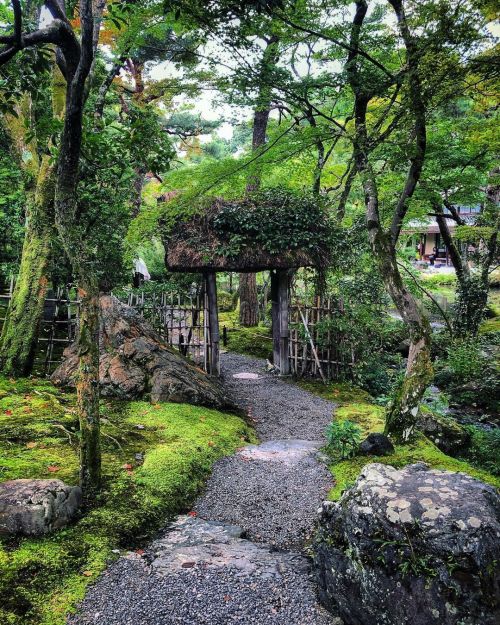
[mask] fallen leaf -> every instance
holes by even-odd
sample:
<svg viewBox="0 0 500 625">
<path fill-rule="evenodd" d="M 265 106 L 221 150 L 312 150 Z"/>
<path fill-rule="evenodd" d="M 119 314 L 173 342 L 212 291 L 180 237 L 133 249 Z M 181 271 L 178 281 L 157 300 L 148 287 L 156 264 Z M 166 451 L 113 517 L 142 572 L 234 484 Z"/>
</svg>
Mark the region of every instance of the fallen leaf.
<svg viewBox="0 0 500 625">
<path fill-rule="evenodd" d="M 23 408 L 23 412 L 26 413 L 30 413 L 32 412 L 31 407 L 27 406 L 24 406 Z"/>
<path fill-rule="evenodd" d="M 55 465 L 49 465 L 47 468 L 48 471 L 51 472 L 58 472 L 60 469 L 60 467 Z"/>
<path fill-rule="evenodd" d="M 12 410 L 8 409 L 4 411 L 4 414 L 8 416 L 11 416 L 12 414 Z"/>
<path fill-rule="evenodd" d="M 133 468 L 134 467 L 130 464 L 126 464 L 122 465 L 122 468 L 126 470 L 132 470 Z"/>
<path fill-rule="evenodd" d="M 209 447 L 213 447 L 214 446 L 214 442 L 212 441 L 208 441 L 208 443 L 207 443 Z"/>
<path fill-rule="evenodd" d="M 85 571 L 81 574 L 87 577 L 89 577 L 93 575 L 93 573 L 92 572 L 87 570 L 88 571 Z"/>
<path fill-rule="evenodd" d="M 190 511 L 189 513 L 188 511 L 188 516 L 192 517 L 196 517 L 197 516 L 197 512 L 195 511 Z"/>
<path fill-rule="evenodd" d="M 224 595 L 224 597 L 223 597 L 225 601 L 229 601 L 231 600 L 231 596 L 229 595 Z"/>
<path fill-rule="evenodd" d="M 31 449 L 35 448 L 37 445 L 37 443 L 35 442 L 30 442 L 26 443 L 26 448 Z"/>
<path fill-rule="evenodd" d="M 135 553 L 141 556 L 146 552 L 142 549 L 136 549 Z"/>
<path fill-rule="evenodd" d="M 154 407 L 152 408 L 157 409 L 161 409 L 161 405 L 160 404 L 156 404 L 152 406 Z"/>
</svg>

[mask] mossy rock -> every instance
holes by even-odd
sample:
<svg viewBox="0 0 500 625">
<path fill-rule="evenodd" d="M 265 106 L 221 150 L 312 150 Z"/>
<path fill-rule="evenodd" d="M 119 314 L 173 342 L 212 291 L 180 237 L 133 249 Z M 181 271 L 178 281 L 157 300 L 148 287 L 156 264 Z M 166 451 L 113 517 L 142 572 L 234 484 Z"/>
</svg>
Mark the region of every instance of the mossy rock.
<svg viewBox="0 0 500 625">
<path fill-rule="evenodd" d="M 418 417 L 417 428 L 438 447 L 441 451 L 452 456 L 456 456 L 465 451 L 469 446 L 471 442 L 471 435 L 469 431 L 458 423 L 455 419 L 435 413 L 425 406 L 421 406 Z"/>
</svg>

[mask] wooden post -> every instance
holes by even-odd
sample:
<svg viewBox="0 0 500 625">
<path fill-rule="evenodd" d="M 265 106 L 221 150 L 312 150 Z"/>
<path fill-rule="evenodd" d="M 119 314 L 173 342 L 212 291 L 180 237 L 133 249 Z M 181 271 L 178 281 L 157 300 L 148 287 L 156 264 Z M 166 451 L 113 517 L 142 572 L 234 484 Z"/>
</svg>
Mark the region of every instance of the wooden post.
<svg viewBox="0 0 500 625">
<path fill-rule="evenodd" d="M 273 347 L 273 363 L 276 368 L 280 368 L 280 328 L 279 307 L 278 284 L 279 280 L 277 271 L 273 270 L 271 272 L 271 290 L 272 312 L 272 325 Z"/>
<path fill-rule="evenodd" d="M 220 375 L 219 322 L 218 321 L 217 296 L 216 277 L 215 272 L 208 272 L 206 275 L 206 285 L 208 300 L 209 326 L 210 342 L 210 361 L 209 365 L 210 369 L 210 374 L 216 376 Z"/>
<path fill-rule="evenodd" d="M 289 356 L 289 334 L 288 319 L 289 297 L 289 279 L 287 270 L 280 270 L 277 272 L 278 280 L 278 299 L 280 340 L 279 345 L 279 363 L 280 375 L 288 375 L 290 371 Z"/>
</svg>

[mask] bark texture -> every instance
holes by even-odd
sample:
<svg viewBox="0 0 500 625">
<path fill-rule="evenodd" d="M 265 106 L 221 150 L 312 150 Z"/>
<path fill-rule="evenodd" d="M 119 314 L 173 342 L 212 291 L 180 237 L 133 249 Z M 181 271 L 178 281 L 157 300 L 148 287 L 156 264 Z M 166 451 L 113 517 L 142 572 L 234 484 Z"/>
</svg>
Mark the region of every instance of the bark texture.
<svg viewBox="0 0 500 625">
<path fill-rule="evenodd" d="M 48 285 L 48 275 L 51 256 L 51 245 L 54 234 L 53 221 L 54 189 L 54 171 L 47 155 L 42 161 L 36 185 L 36 189 L 27 207 L 26 228 L 20 266 L 12 298 L 0 340 L 0 364 L 5 375 L 22 376 L 29 375 L 32 369 Z"/>
<path fill-rule="evenodd" d="M 265 145 L 270 112 L 272 90 L 268 76 L 270 68 L 275 64 L 278 58 L 278 37 L 272 36 L 267 41 L 260 68 L 260 81 L 258 97 L 254 112 L 252 142 L 252 149 L 255 154 Z M 258 326 L 258 300 L 256 274 L 248 274 L 240 273 L 239 277 L 240 289 L 240 324 L 245 327 Z M 257 162 L 256 168 L 250 175 L 247 181 L 246 192 L 251 193 L 256 191 L 260 188 L 261 180 L 261 168 Z"/>
<path fill-rule="evenodd" d="M 240 309 L 239 317 L 240 319 L 240 324 L 245 327 L 252 327 L 258 325 L 258 302 L 257 295 L 256 274 L 250 273 L 241 273 L 239 285 Z"/>
</svg>

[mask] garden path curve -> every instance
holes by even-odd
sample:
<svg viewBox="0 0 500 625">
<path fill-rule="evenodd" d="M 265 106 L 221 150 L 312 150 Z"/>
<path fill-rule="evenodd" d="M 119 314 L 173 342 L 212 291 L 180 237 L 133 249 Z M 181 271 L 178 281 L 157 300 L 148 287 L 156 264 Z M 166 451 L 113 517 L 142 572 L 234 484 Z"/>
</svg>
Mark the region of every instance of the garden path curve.
<svg viewBox="0 0 500 625">
<path fill-rule="evenodd" d="M 196 516 L 179 516 L 141 555 L 130 553 L 114 562 L 90 589 L 79 613 L 68 620 L 69 625 L 223 625 L 235 623 L 247 625 L 332 625 L 339 623 L 318 604 L 308 559 L 302 553 L 312 530 L 318 507 L 332 485 L 332 478 L 319 453 L 334 405 L 266 372 L 264 361 L 233 354 L 223 354 L 222 369 L 227 390 L 241 408 L 247 410 L 255 425 L 261 444 L 248 446 L 217 462 L 204 492 L 195 503 Z"/>
</svg>

